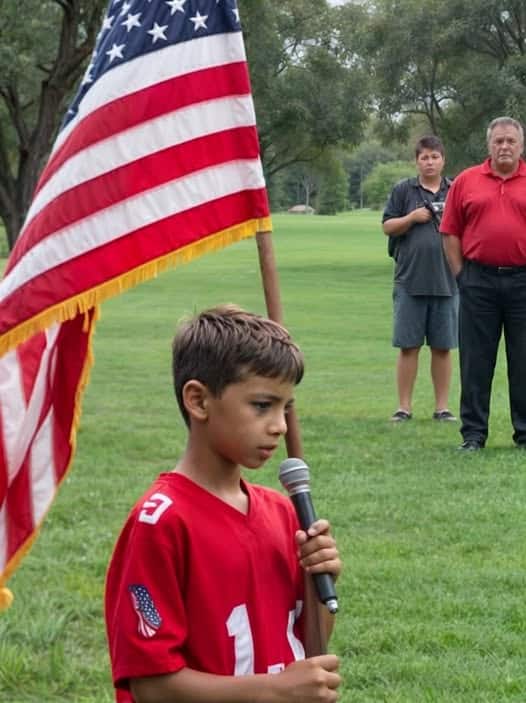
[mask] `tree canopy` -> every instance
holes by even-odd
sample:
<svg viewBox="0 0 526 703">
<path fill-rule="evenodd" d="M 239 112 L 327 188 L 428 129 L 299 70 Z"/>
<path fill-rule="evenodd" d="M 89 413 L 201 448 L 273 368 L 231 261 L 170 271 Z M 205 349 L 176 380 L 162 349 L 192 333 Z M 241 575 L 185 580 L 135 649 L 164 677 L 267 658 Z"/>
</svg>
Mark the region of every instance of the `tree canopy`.
<svg viewBox="0 0 526 703">
<path fill-rule="evenodd" d="M 239 0 L 257 116 L 263 164 L 267 178 L 293 163 L 313 161 L 333 146 L 359 142 L 366 119 L 369 94 L 365 72 L 360 62 L 351 62 L 347 36 L 343 37 L 340 30 L 338 8 L 332 8 L 323 0 Z M 357 7 L 354 14 L 362 13 Z"/>
<path fill-rule="evenodd" d="M 368 0 L 369 22 L 364 48 L 374 79 L 379 118 L 388 133 L 406 136 L 415 118 L 422 117 L 429 131 L 441 136 L 447 145 L 449 163 L 455 171 L 485 156 L 484 135 L 486 125 L 495 116 L 507 114 L 520 119 L 526 108 L 526 6 L 522 0 L 428 0 L 425 4 L 414 0 Z"/>
<path fill-rule="evenodd" d="M 485 157 L 484 130 L 491 119 L 504 113 L 520 119 L 526 112 L 526 3 L 522 0 L 358 0 L 334 6 L 325 0 L 239 0 L 256 110 L 263 164 L 271 194 L 284 206 L 286 192 L 295 193 L 301 180 L 316 181 L 315 189 L 332 208 L 343 199 L 329 197 L 331 177 L 339 186 L 348 179 L 350 202 L 361 203 L 362 184 L 375 163 L 403 157 L 398 146 L 426 133 L 437 133 L 445 143 L 449 174 Z M 10 247 L 14 244 L 40 172 L 73 90 L 86 67 L 107 0 L 0 0 L 0 21 L 3 33 L 0 49 L 0 218 L 5 226 Z M 352 151 L 358 144 L 382 141 L 372 149 Z M 332 166 L 324 173 L 320 166 L 324 161 Z M 338 158 L 346 172 L 342 175 L 336 162 Z"/>
</svg>

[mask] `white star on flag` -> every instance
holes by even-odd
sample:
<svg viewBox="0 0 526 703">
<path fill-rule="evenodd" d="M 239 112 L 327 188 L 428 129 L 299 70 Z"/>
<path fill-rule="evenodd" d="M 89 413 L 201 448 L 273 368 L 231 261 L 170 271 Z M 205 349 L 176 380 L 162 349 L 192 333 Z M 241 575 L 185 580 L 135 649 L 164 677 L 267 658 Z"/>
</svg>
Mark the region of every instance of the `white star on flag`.
<svg viewBox="0 0 526 703">
<path fill-rule="evenodd" d="M 82 79 L 82 84 L 87 84 L 93 82 L 93 78 L 91 74 L 91 72 L 94 68 L 94 64 L 90 63 L 86 70 L 83 80 Z"/>
<path fill-rule="evenodd" d="M 197 11 L 195 16 L 189 18 L 194 24 L 194 31 L 196 31 L 200 28 L 207 29 L 206 20 L 208 19 L 208 15 L 200 15 L 199 11 Z"/>
<path fill-rule="evenodd" d="M 132 2 L 125 1 L 121 9 L 120 14 L 123 16 L 128 13 L 132 6 Z"/>
<path fill-rule="evenodd" d="M 167 0 L 166 3 L 170 8 L 170 14 L 171 16 L 175 14 L 175 12 L 180 12 L 185 13 L 184 6 L 186 0 Z"/>
<path fill-rule="evenodd" d="M 141 22 L 140 24 L 139 19 L 142 13 L 137 13 L 133 15 L 129 13 L 127 19 L 120 24 L 126 26 L 127 31 L 130 32 L 133 27 L 141 27 Z"/>
<path fill-rule="evenodd" d="M 110 30 L 112 27 L 114 16 L 109 16 L 109 15 L 104 18 L 102 27 L 100 31 L 102 33 L 103 31 Z"/>
<path fill-rule="evenodd" d="M 155 43 L 158 39 L 162 39 L 167 40 L 165 33 L 165 31 L 168 27 L 168 25 L 160 26 L 155 22 L 151 30 L 148 30 L 148 34 L 152 35 L 152 42 Z"/>
<path fill-rule="evenodd" d="M 115 43 L 111 46 L 113 47 L 108 51 L 106 53 L 110 58 L 110 64 L 114 59 L 119 58 L 123 59 L 123 54 L 122 52 L 125 46 L 125 44 L 117 45 Z"/>
</svg>

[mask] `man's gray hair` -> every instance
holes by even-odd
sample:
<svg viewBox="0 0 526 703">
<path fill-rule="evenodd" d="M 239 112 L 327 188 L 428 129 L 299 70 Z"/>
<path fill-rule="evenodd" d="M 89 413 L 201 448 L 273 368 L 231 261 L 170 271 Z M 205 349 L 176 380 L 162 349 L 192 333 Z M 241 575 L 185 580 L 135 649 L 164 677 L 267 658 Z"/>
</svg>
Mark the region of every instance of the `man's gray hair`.
<svg viewBox="0 0 526 703">
<path fill-rule="evenodd" d="M 496 127 L 501 126 L 511 126 L 517 129 L 521 141 L 524 145 L 524 131 L 522 125 L 516 120 L 508 116 L 502 116 L 494 119 L 489 125 L 487 129 L 486 138 L 487 144 L 489 145 L 490 140 L 492 132 Z"/>
</svg>

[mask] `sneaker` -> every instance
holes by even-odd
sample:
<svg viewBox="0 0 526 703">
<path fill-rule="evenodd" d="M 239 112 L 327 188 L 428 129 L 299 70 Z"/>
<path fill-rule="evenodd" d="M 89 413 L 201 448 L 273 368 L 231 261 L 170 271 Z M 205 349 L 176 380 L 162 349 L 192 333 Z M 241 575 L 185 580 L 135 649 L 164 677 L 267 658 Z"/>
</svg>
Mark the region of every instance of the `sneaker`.
<svg viewBox="0 0 526 703">
<path fill-rule="evenodd" d="M 465 440 L 458 448 L 459 451 L 470 452 L 477 451 L 483 449 L 484 445 L 480 442 L 476 440 Z"/>
<path fill-rule="evenodd" d="M 391 416 L 390 421 L 393 422 L 403 422 L 412 419 L 412 415 L 411 413 L 401 409 L 399 409 Z"/>
<path fill-rule="evenodd" d="M 457 421 L 457 419 L 449 410 L 445 409 L 438 411 L 434 412 L 432 418 L 438 421 Z"/>
</svg>

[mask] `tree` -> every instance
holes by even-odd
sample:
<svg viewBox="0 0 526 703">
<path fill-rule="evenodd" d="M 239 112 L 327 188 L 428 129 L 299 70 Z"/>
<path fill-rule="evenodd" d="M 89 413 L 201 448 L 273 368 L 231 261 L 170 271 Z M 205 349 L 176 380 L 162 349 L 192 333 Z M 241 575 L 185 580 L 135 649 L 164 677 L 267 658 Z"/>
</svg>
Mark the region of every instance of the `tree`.
<svg viewBox="0 0 526 703">
<path fill-rule="evenodd" d="M 415 175 L 415 170 L 414 163 L 401 161 L 392 161 L 394 162 L 382 163 L 375 166 L 367 178 L 364 184 L 364 194 L 367 205 L 373 208 L 380 208 L 384 206 L 386 202 L 390 192 L 395 184 L 404 178 L 410 177 Z"/>
<path fill-rule="evenodd" d="M 348 174 L 349 182 L 349 202 L 354 207 L 363 207 L 364 201 L 363 184 L 368 175 L 375 166 L 377 164 L 396 160 L 399 155 L 391 148 L 384 147 L 378 142 L 374 140 L 363 141 L 349 156 L 344 157 L 344 166 Z"/>
<path fill-rule="evenodd" d="M 526 109 L 526 7 L 522 0 L 430 0 L 425 3 L 414 0 L 365 0 L 370 15 L 363 47 L 374 78 L 380 118 L 387 134 L 407 138 L 416 118 L 424 118 L 429 130 L 441 136 L 446 145 L 448 170 L 453 173 L 485 156 L 485 128 L 490 120 L 497 115 L 506 114 L 520 118 Z"/>
<path fill-rule="evenodd" d="M 333 156 L 324 163 L 320 185 L 317 211 L 323 215 L 334 215 L 344 210 L 348 207 L 348 176 L 340 159 Z"/>
<path fill-rule="evenodd" d="M 351 66 L 349 56 L 351 52 L 349 35 L 342 36 L 339 29 L 339 8 L 332 8 L 323 0 L 239 0 L 257 117 L 263 165 L 267 179 L 272 182 L 274 175 L 291 164 L 313 162 L 333 146 L 354 143 L 359 140 L 365 119 L 369 92 L 365 73 L 360 65 Z"/>
<path fill-rule="evenodd" d="M 105 0 L 0 0 L 0 22 L 3 32 L 0 53 L 0 216 L 5 226 L 9 248 L 13 246 L 28 208 L 41 169 L 50 150 L 71 92 L 82 74 L 86 60 L 92 51 L 96 33 L 100 27 Z"/>
</svg>

